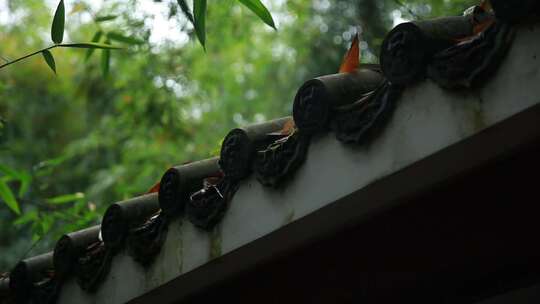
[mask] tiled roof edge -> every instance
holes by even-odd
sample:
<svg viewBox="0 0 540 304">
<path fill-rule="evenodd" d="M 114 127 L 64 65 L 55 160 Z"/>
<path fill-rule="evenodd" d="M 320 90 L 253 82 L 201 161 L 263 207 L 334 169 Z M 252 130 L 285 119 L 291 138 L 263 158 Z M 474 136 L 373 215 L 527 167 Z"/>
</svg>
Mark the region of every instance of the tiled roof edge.
<svg viewBox="0 0 540 304">
<path fill-rule="evenodd" d="M 159 193 L 154 193 L 111 205 L 104 216 L 102 225 L 71 233 L 61 238 L 54 251 L 59 251 L 72 241 L 76 258 L 70 255 L 68 265 L 53 270 L 53 252 L 20 261 L 8 277 L 1 280 L 0 288 L 2 297 L 9 298 L 15 296 L 15 302 L 24 303 L 37 296 L 53 304 L 65 277 L 69 275 L 75 260 L 81 286 L 85 290 L 94 291 L 107 273 L 115 251 L 127 247 L 137 261 L 144 265 L 151 263 L 163 244 L 170 219 L 185 214 L 198 227 L 209 229 L 219 222 L 242 180 L 254 171 L 262 185 L 278 187 L 302 164 L 306 157 L 311 137 L 319 133 L 332 130 L 338 139 L 346 143 L 362 144 L 373 138 L 391 116 L 394 104 L 398 101 L 402 89 L 427 77 L 442 87 L 467 89 L 482 85 L 486 78 L 496 70 L 512 42 L 514 24 L 539 20 L 540 4 L 535 0 L 518 1 L 492 0 L 495 17 L 477 7 L 468 11 L 468 15 L 420 22 L 410 22 L 396 27 L 385 37 L 380 58 L 382 72 L 372 66 L 366 66 L 358 73 L 330 75 L 311 80 L 301 87 L 295 99 L 293 116 L 296 127 L 287 129 L 286 125 L 290 118 L 233 130 L 225 138 L 220 160 L 214 158 L 168 169 L 161 181 Z M 122 241 L 116 244 L 107 237 L 102 241 L 99 237 L 99 230 L 107 231 L 107 225 L 112 225 Z M 474 27 L 487 20 L 493 23 L 488 29 L 476 35 Z M 420 53 L 407 54 L 407 46 L 412 42 Z M 229 151 L 240 151 L 240 158 Z M 6 294 L 4 285 L 9 285 L 10 292 Z M 482 60 L 470 61 L 474 57 Z"/>
</svg>

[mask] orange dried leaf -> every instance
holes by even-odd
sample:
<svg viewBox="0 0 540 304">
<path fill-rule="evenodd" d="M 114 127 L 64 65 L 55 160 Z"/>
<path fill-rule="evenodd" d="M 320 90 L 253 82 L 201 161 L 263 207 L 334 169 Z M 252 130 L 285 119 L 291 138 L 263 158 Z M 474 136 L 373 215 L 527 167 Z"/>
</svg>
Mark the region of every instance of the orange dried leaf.
<svg viewBox="0 0 540 304">
<path fill-rule="evenodd" d="M 147 192 L 147 194 L 152 193 L 160 192 L 159 191 L 160 187 L 160 182 L 158 182 L 150 188 Z"/>
<path fill-rule="evenodd" d="M 489 12 L 490 6 L 489 1 L 483 1 L 480 6 L 476 6 L 473 12 L 471 17 L 471 21 L 473 24 L 473 31 L 472 35 L 464 38 L 456 39 L 456 42 L 460 43 L 468 41 L 472 39 L 480 34 L 490 27 L 495 22 L 495 18 L 493 14 Z"/>
<path fill-rule="evenodd" d="M 339 73 L 351 73 L 359 67 L 360 63 L 360 57 L 359 36 L 357 32 L 352 40 L 351 45 L 343 60 L 339 69 Z"/>
<path fill-rule="evenodd" d="M 294 119 L 291 118 L 285 123 L 281 131 L 280 132 L 281 135 L 289 135 L 293 132 L 295 128 L 295 124 Z"/>
<path fill-rule="evenodd" d="M 492 19 L 489 19 L 481 23 L 474 25 L 473 31 L 474 35 L 477 35 L 481 33 L 491 26 L 494 22 L 494 21 L 493 17 Z"/>
<path fill-rule="evenodd" d="M 492 10 L 492 8 L 491 4 L 489 0 L 482 0 L 481 4 L 480 5 L 480 6 L 483 10 L 488 11 Z"/>
</svg>

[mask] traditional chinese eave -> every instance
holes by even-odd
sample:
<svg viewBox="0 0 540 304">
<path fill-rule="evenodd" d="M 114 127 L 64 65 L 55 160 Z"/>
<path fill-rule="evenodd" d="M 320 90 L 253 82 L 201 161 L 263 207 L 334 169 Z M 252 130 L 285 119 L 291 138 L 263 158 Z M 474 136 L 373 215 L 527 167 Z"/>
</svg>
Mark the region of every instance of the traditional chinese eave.
<svg viewBox="0 0 540 304">
<path fill-rule="evenodd" d="M 145 303 L 149 302 L 172 303 L 182 300 L 248 270 L 375 217 L 408 203 L 408 199 L 537 143 L 540 139 L 540 38 L 540 26 L 536 24 L 505 25 L 493 28 L 483 39 L 495 39 L 499 52 L 472 68 L 459 70 L 472 78 L 448 79 L 431 71 L 432 65 L 414 73 L 414 82 L 392 84 L 377 66 L 366 66 L 353 74 L 320 77 L 301 87 L 295 101 L 294 119 L 297 127 L 288 125 L 292 118 L 286 117 L 261 124 L 232 130 L 225 138 L 220 156 L 171 168 L 163 175 L 159 191 L 111 205 L 105 214 L 101 225 L 69 234 L 60 240 L 55 251 L 55 262 L 52 253 L 41 259 L 36 272 L 28 272 L 32 278 L 21 287 L 2 278 L 0 295 L 18 293 L 30 297 L 43 294 L 51 295 L 50 303 Z M 454 56 L 470 50 L 451 47 L 436 54 L 438 69 Z M 343 92 L 340 88 L 344 84 L 353 90 Z M 418 73 L 427 73 L 418 79 Z"/>
</svg>

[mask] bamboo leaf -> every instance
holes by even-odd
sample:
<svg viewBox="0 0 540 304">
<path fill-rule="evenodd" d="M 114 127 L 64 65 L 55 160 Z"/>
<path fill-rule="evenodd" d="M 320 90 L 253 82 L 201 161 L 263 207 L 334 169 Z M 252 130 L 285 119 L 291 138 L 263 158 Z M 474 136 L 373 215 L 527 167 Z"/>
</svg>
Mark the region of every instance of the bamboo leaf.
<svg viewBox="0 0 540 304">
<path fill-rule="evenodd" d="M 11 190 L 5 182 L 0 180 L 0 197 L 4 202 L 12 211 L 18 215 L 20 215 L 20 212 L 19 205 L 13 194 Z"/>
<path fill-rule="evenodd" d="M 29 190 L 32 179 L 32 177 L 29 173 L 25 172 L 21 172 L 19 175 L 19 179 L 20 183 L 21 183 L 19 188 L 18 197 L 23 197 L 28 191 Z"/>
<path fill-rule="evenodd" d="M 4 175 L 12 177 L 16 179 L 19 175 L 21 173 L 17 171 L 4 165 L 1 165 L 0 163 L 0 173 L 1 171 Z"/>
<path fill-rule="evenodd" d="M 50 51 L 46 50 L 45 49 L 42 53 L 44 59 L 47 64 L 52 70 L 56 75 L 56 67 L 54 58 Z"/>
<path fill-rule="evenodd" d="M 91 41 L 93 43 L 98 43 L 101 38 L 103 34 L 104 33 L 100 30 L 94 34 L 94 35 Z M 96 48 L 89 48 L 86 53 L 85 59 L 86 61 L 90 58 L 93 53 L 95 49 Z"/>
<path fill-rule="evenodd" d="M 275 29 L 276 29 L 274 21 L 269 11 L 268 10 L 260 0 L 237 0 L 240 2 L 249 9 L 253 12 L 265 23 L 271 27 Z"/>
<path fill-rule="evenodd" d="M 203 49 L 207 49 L 205 47 L 205 24 L 207 5 L 207 0 L 194 0 L 194 6 L 193 10 L 194 18 L 194 27 L 199 41 L 203 47 Z"/>
<path fill-rule="evenodd" d="M 132 37 L 125 36 L 117 32 L 109 32 L 107 35 L 107 37 L 111 40 L 112 40 L 129 44 L 143 44 L 146 43 L 142 40 Z"/>
<path fill-rule="evenodd" d="M 80 48 L 99 49 L 110 49 L 108 50 L 115 49 L 124 49 L 121 47 L 111 45 L 109 41 L 105 42 L 107 43 L 92 43 L 94 42 L 80 43 L 61 44 L 57 45 L 60 47 L 75 48 Z"/>
<path fill-rule="evenodd" d="M 103 49 L 102 54 L 102 58 L 101 65 L 103 77 L 107 77 L 109 71 L 110 65 L 110 50 L 108 49 Z"/>
<path fill-rule="evenodd" d="M 2 172 L 5 176 L 0 179 L 4 181 L 5 182 L 12 180 L 17 180 L 20 182 L 20 186 L 18 196 L 21 197 L 28 191 L 32 178 L 31 174 L 27 172 L 23 171 L 19 171 L 15 170 L 3 165 L 0 165 L 0 172 Z"/>
<path fill-rule="evenodd" d="M 84 198 L 85 197 L 84 193 L 78 192 L 77 193 L 62 195 L 47 199 L 47 202 L 55 205 L 64 204 L 76 201 Z"/>
<path fill-rule="evenodd" d="M 16 179 L 10 176 L 2 176 L 1 178 L 0 176 L 0 181 L 2 181 L 6 183 L 10 182 L 14 180 L 16 180 Z"/>
<path fill-rule="evenodd" d="M 30 222 L 35 222 L 39 220 L 39 218 L 38 214 L 36 210 L 34 210 L 26 212 L 16 219 L 13 223 L 16 226 L 20 226 L 26 224 Z"/>
<path fill-rule="evenodd" d="M 42 161 L 37 164 L 33 166 L 32 170 L 36 172 L 38 176 L 40 172 L 41 171 L 45 169 L 51 169 L 63 163 L 69 157 L 64 155 L 56 158 L 49 159 Z"/>
<path fill-rule="evenodd" d="M 115 19 L 119 16 L 117 15 L 106 15 L 104 16 L 100 16 L 95 18 L 95 22 L 99 22 L 97 23 L 108 21 L 110 21 Z"/>
<path fill-rule="evenodd" d="M 85 3 L 79 2 L 74 5 L 69 13 L 69 15 L 72 15 L 82 11 L 86 9 L 87 9 Z"/>
<path fill-rule="evenodd" d="M 54 213 L 50 215 L 46 214 L 43 214 L 39 222 L 40 232 L 41 232 L 40 235 L 43 236 L 47 234 L 50 230 L 52 227 L 54 223 Z"/>
<path fill-rule="evenodd" d="M 51 36 L 52 40 L 55 44 L 59 44 L 62 43 L 63 39 L 65 20 L 65 11 L 64 2 L 65 1 L 61 0 L 56 10 L 53 21 L 51 31 Z"/>
<path fill-rule="evenodd" d="M 185 0 L 177 0 L 177 2 L 180 7 L 182 12 L 191 23 L 194 24 L 194 18 L 192 13 L 190 9 Z"/>
</svg>

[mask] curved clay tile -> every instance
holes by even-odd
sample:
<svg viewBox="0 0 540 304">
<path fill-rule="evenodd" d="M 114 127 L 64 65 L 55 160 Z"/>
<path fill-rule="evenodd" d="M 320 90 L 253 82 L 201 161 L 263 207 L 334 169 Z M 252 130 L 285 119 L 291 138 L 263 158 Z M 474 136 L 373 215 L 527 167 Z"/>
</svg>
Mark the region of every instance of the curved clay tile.
<svg viewBox="0 0 540 304">
<path fill-rule="evenodd" d="M 112 204 L 106 211 L 103 217 L 101 228 L 102 237 L 106 247 L 113 249 L 118 249 L 122 247 L 127 236 L 130 228 L 142 224 L 151 216 L 159 211 L 158 194 L 156 193 L 155 192 Z"/>
<path fill-rule="evenodd" d="M 258 124 L 233 129 L 224 138 L 220 153 L 219 165 L 226 177 L 236 180 L 240 180 L 248 176 L 252 171 L 252 167 L 254 156 L 257 151 L 271 143 L 278 137 L 283 137 L 280 132 L 288 121 L 292 118 L 290 116 Z M 276 135 L 270 134 L 278 132 Z"/>
<path fill-rule="evenodd" d="M 309 133 L 314 133 L 327 130 L 330 119 L 333 112 L 336 108 L 352 104 L 371 92 L 375 90 L 383 83 L 384 79 L 378 65 L 365 64 L 360 66 L 355 72 L 326 75 L 309 80 L 300 87 L 295 97 L 293 107 L 293 112 L 294 120 L 299 130 Z"/>
<path fill-rule="evenodd" d="M 72 274 L 77 266 L 78 260 L 84 253 L 89 245 L 100 241 L 99 236 L 101 227 L 97 225 L 92 227 L 69 233 L 62 236 L 56 244 L 55 249 L 54 247 L 53 262 L 55 271 L 58 277 L 62 279 L 66 278 Z"/>
<path fill-rule="evenodd" d="M 173 167 L 167 170 L 160 181 L 159 200 L 159 204 L 165 215 L 170 216 L 181 214 L 184 210 L 185 205 L 192 193 L 199 190 L 203 187 L 203 180 L 208 177 L 213 176 L 222 176 L 218 163 L 218 157 L 207 159 Z"/>
</svg>

